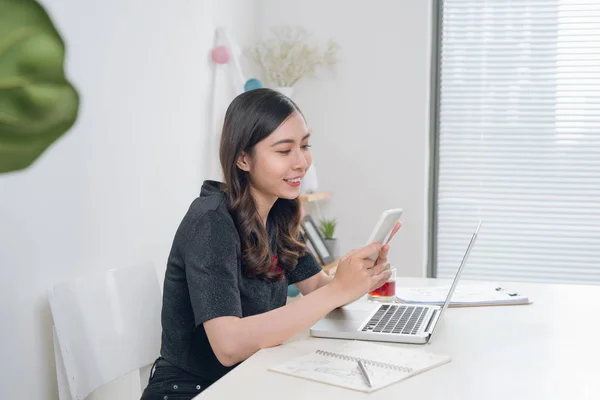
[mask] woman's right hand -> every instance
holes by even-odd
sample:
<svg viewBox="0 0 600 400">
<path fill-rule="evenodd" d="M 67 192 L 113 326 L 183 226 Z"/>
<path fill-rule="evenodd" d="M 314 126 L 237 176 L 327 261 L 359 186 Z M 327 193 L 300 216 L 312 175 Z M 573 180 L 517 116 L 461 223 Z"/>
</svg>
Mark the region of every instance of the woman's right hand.
<svg viewBox="0 0 600 400">
<path fill-rule="evenodd" d="M 334 285 L 339 296 L 340 300 L 340 305 L 346 304 L 360 297 L 368 292 L 377 282 L 387 280 L 391 275 L 389 263 L 382 263 L 375 266 L 375 261 L 368 258 L 381 250 L 381 244 L 375 243 L 362 248 L 352 251 L 342 258 L 339 263 L 334 277 L 330 285 Z"/>
</svg>

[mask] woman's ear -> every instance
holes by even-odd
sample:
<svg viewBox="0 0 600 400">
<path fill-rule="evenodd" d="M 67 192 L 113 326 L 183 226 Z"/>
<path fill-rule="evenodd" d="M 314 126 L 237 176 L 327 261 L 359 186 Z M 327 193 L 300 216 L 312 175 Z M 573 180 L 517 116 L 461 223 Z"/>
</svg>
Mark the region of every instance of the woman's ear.
<svg viewBox="0 0 600 400">
<path fill-rule="evenodd" d="M 238 168 L 246 172 L 250 172 L 250 157 L 246 152 L 242 152 L 237 161 L 236 164 Z"/>
</svg>

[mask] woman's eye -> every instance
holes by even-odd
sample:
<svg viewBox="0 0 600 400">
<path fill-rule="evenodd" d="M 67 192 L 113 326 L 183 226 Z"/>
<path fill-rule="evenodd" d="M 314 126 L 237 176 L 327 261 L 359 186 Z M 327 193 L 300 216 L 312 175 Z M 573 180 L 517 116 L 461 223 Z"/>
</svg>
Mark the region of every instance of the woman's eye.
<svg viewBox="0 0 600 400">
<path fill-rule="evenodd" d="M 286 150 L 277 151 L 277 152 L 283 155 L 287 155 L 291 153 L 293 151 L 290 149 Z M 300 147 L 304 150 L 307 150 L 312 146 L 308 144 L 304 145 L 303 145 Z"/>
</svg>

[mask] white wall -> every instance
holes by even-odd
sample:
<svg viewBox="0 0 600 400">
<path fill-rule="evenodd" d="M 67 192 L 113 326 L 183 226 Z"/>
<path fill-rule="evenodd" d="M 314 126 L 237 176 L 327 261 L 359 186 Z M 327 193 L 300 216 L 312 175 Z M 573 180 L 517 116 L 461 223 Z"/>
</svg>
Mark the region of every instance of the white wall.
<svg viewBox="0 0 600 400">
<path fill-rule="evenodd" d="M 202 153 L 206 146 L 212 73 L 207 54 L 212 47 L 215 26 L 224 24 L 231 27 L 233 36 L 241 41 L 251 39 L 253 31 L 253 2 L 242 0 L 179 0 L 166 3 L 158 0 L 107 0 L 103 1 L 43 0 L 68 46 L 67 71 L 83 97 L 77 125 L 28 170 L 0 177 L 0 263 L 3 269 L 0 284 L 1 334 L 0 397 L 15 399 L 57 399 L 51 328 L 51 317 L 46 295 L 47 288 L 55 282 L 101 270 L 151 261 L 162 274 L 175 229 L 193 197 L 198 194 L 201 181 L 207 177 Z M 222 75 L 217 93 L 221 102 L 229 102 L 231 94 Z"/>
<path fill-rule="evenodd" d="M 314 131 L 313 152 L 321 189 L 333 191 L 334 197 L 320 208 L 325 215 L 338 217 L 340 249 L 344 252 L 363 245 L 383 210 L 399 206 L 405 210 L 402 230 L 394 240 L 390 259 L 401 275 L 420 276 L 425 275 L 426 257 L 428 168 L 431 32 L 431 1 L 393 0 L 348 1 L 344 0 L 256 0 L 256 26 L 264 33 L 273 25 L 282 24 L 301 25 L 313 31 L 317 39 L 336 39 L 341 45 L 342 62 L 334 76 L 327 74 L 317 81 L 307 81 L 296 88 L 294 96 Z"/>
<path fill-rule="evenodd" d="M 423 275 L 425 261 L 426 231 L 430 29 L 431 1 L 378 1 L 308 0 L 181 0 L 167 3 L 157 0 L 85 2 L 74 0 L 43 0 L 68 45 L 67 70 L 82 96 L 81 112 L 77 125 L 28 170 L 0 177 L 0 263 L 3 275 L 0 284 L 0 353 L 4 362 L 0 368 L 0 394 L 2 398 L 57 399 L 50 316 L 45 290 L 55 282 L 105 269 L 152 260 L 161 274 L 175 230 L 191 199 L 198 193 L 201 180 L 209 178 L 202 153 L 207 145 L 212 72 L 206 53 L 212 48 L 214 28 L 225 23 L 242 44 L 252 38 L 255 24 L 262 30 L 275 23 L 302 24 L 323 38 L 333 37 L 341 43 L 343 62 L 334 78 L 300 84 L 294 95 L 314 130 L 314 154 L 322 189 L 332 190 L 335 196 L 322 206 L 324 212 L 340 219 L 339 236 L 343 252 L 363 244 L 382 209 L 398 206 L 405 208 L 404 226 L 390 259 L 406 275 Z M 221 74 L 217 94 L 221 108 L 227 104 L 231 95 Z"/>
</svg>

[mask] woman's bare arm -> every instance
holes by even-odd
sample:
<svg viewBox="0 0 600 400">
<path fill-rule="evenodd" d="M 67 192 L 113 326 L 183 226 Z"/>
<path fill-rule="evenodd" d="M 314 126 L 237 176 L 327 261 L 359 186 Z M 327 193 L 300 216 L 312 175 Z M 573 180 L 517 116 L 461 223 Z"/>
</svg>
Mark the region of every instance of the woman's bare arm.
<svg viewBox="0 0 600 400">
<path fill-rule="evenodd" d="M 219 361 L 226 366 L 231 366 L 246 359 L 259 350 L 263 348 L 273 347 L 282 343 L 313 324 L 326 314 L 341 304 L 341 297 L 336 291 L 334 286 L 328 285 L 284 306 L 265 313 L 243 318 L 229 316 L 216 318 L 205 322 L 204 326 L 211 345 Z"/>
<path fill-rule="evenodd" d="M 380 264 L 374 267 L 374 262 L 366 257 L 379 249 L 379 245 L 371 245 L 354 252 L 341 260 L 335 277 L 332 282 L 284 306 L 265 313 L 243 318 L 229 316 L 215 318 L 203 323 L 211 346 L 221 364 L 231 366 L 246 359 L 259 350 L 278 345 L 311 326 L 330 311 L 363 295 L 375 285 L 390 278 L 389 264 Z"/>
</svg>

